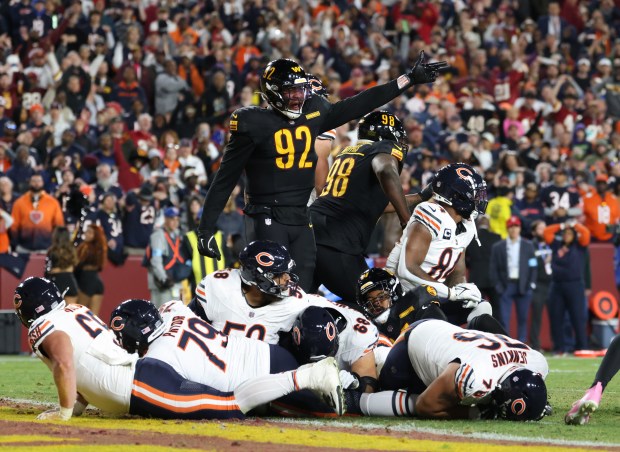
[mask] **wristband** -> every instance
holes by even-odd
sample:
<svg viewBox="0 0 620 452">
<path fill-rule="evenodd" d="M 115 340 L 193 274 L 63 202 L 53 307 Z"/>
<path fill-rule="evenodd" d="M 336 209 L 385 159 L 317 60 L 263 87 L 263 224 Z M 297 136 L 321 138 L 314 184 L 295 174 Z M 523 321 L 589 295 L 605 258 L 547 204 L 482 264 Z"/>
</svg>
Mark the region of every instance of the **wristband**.
<svg viewBox="0 0 620 452">
<path fill-rule="evenodd" d="M 66 420 L 67 420 L 71 419 L 73 411 L 73 408 L 67 408 L 60 406 L 59 411 L 59 412 L 61 419 Z"/>
</svg>

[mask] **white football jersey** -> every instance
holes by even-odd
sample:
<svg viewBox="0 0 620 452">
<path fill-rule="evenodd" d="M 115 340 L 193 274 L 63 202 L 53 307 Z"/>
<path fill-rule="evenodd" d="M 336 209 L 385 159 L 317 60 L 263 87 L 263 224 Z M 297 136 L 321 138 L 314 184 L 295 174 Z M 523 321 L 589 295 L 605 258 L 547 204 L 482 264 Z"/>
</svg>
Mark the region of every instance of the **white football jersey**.
<svg viewBox="0 0 620 452">
<path fill-rule="evenodd" d="M 162 361 L 168 364 L 185 379 L 207 385 L 220 391 L 232 391 L 247 379 L 270 374 L 270 351 L 268 343 L 240 336 L 227 336 L 218 331 L 208 323 L 196 316 L 182 301 L 174 300 L 163 305 L 159 310 L 165 322 L 165 332 L 151 344 L 145 356 Z"/>
<path fill-rule="evenodd" d="M 455 378 L 456 389 L 463 405 L 472 405 L 484 401 L 498 384 L 502 376 L 514 367 L 523 367 L 541 374 L 545 379 L 548 373 L 548 364 L 543 355 L 520 341 L 505 336 L 464 329 L 441 320 L 429 320 L 417 325 L 410 333 L 408 340 L 408 354 L 415 372 L 427 386 L 439 376 L 450 363 L 458 360 L 460 365 Z"/>
<path fill-rule="evenodd" d="M 400 239 L 391 252 L 387 260 L 386 267 L 394 272 L 399 278 L 406 293 L 418 286 L 407 268 L 405 256 L 409 233 L 414 222 L 420 223 L 428 229 L 432 236 L 427 254 L 421 268 L 438 282 L 443 283 L 455 267 L 463 252 L 476 236 L 476 231 L 474 222 L 470 220 L 462 220 L 460 232 L 457 236 L 457 224 L 443 207 L 433 202 L 423 202 L 417 205 Z"/>
<path fill-rule="evenodd" d="M 295 295 L 258 308 L 251 307 L 246 301 L 241 288 L 240 270 L 235 269 L 226 269 L 206 276 L 196 288 L 196 295 L 213 327 L 231 336 L 243 336 L 263 340 L 270 344 L 278 344 L 280 332 L 289 332 L 301 312 L 311 305 L 334 309 L 339 312 L 346 321 L 346 327 L 339 335 L 339 350 L 336 357 L 342 369 L 348 370 L 353 362 L 373 350 L 378 338 L 378 332 L 375 326 L 359 312 L 342 305 L 331 302 L 323 297 L 306 293 L 299 288 Z"/>
<path fill-rule="evenodd" d="M 53 311 L 37 319 L 29 328 L 28 337 L 32 349 L 52 371 L 52 363 L 39 349 L 45 338 L 56 331 L 61 331 L 69 335 L 73 348 L 73 358 L 76 375 L 78 392 L 91 404 L 109 413 L 127 413 L 129 408 L 135 365 L 138 358 L 137 354 L 130 354 L 116 344 L 115 337 L 105 324 L 86 307 L 79 305 L 69 305 L 64 308 Z"/>
</svg>

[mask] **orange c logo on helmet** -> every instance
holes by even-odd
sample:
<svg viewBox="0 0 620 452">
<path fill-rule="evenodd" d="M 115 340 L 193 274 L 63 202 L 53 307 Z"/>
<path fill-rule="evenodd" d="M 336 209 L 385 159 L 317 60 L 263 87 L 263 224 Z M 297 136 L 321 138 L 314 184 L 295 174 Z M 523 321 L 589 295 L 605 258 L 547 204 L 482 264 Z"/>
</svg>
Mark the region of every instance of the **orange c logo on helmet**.
<svg viewBox="0 0 620 452">
<path fill-rule="evenodd" d="M 256 260 L 261 266 L 268 267 L 272 266 L 274 264 L 275 260 L 274 256 L 266 252 L 262 252 L 257 254 L 255 258 Z"/>
<path fill-rule="evenodd" d="M 119 331 L 123 329 L 125 325 L 126 324 L 121 321 L 123 321 L 122 317 L 119 316 L 115 316 L 110 322 L 110 328 L 115 331 Z"/>
<path fill-rule="evenodd" d="M 515 415 L 519 416 L 523 414 L 526 408 L 526 404 L 523 398 L 519 398 L 519 399 L 514 400 L 511 405 L 511 410 Z"/>
<path fill-rule="evenodd" d="M 327 338 L 331 341 L 333 341 L 335 339 L 336 335 L 336 328 L 334 323 L 333 322 L 329 322 L 326 326 L 326 332 Z"/>
<path fill-rule="evenodd" d="M 22 299 L 20 295 L 18 294 L 14 294 L 14 305 L 15 309 L 19 309 L 21 307 L 22 303 Z"/>
<path fill-rule="evenodd" d="M 470 169 L 463 167 L 461 167 L 456 170 L 457 175 L 462 179 L 466 180 L 473 175 L 472 171 Z"/>
</svg>

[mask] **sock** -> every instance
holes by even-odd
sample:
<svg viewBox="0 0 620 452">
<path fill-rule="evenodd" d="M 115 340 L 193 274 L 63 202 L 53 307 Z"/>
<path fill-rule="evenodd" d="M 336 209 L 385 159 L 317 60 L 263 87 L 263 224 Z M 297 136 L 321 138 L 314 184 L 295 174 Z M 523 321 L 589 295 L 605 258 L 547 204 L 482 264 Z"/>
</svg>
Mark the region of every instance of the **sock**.
<svg viewBox="0 0 620 452">
<path fill-rule="evenodd" d="M 369 416 L 415 416 L 415 403 L 418 395 L 410 394 L 403 390 L 398 391 L 384 391 L 376 393 L 365 393 L 361 395 L 360 403 L 360 407 L 363 414 Z"/>
<path fill-rule="evenodd" d="M 601 382 L 603 390 L 620 369 L 620 335 L 617 335 L 610 344 L 597 372 L 592 386 L 595 386 L 597 382 Z"/>
<path fill-rule="evenodd" d="M 287 372 L 267 375 L 250 379 L 244 382 L 234 389 L 234 393 L 241 411 L 245 413 L 256 407 L 270 402 L 297 390 L 299 390 L 295 380 L 295 375 L 296 371 L 289 371 Z"/>
</svg>

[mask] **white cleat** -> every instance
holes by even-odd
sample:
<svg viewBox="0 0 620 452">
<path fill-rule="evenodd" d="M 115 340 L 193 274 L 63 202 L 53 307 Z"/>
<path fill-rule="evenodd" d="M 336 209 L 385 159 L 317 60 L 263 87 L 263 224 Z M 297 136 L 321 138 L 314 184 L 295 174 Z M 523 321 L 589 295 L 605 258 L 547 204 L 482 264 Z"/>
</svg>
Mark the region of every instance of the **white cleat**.
<svg viewBox="0 0 620 452">
<path fill-rule="evenodd" d="M 318 362 L 302 366 L 296 371 L 296 379 L 300 389 L 309 389 L 318 394 L 334 411 L 339 416 L 344 414 L 345 410 L 344 395 L 342 385 L 339 374 L 339 368 L 336 360 L 332 357 L 328 357 Z"/>
</svg>

